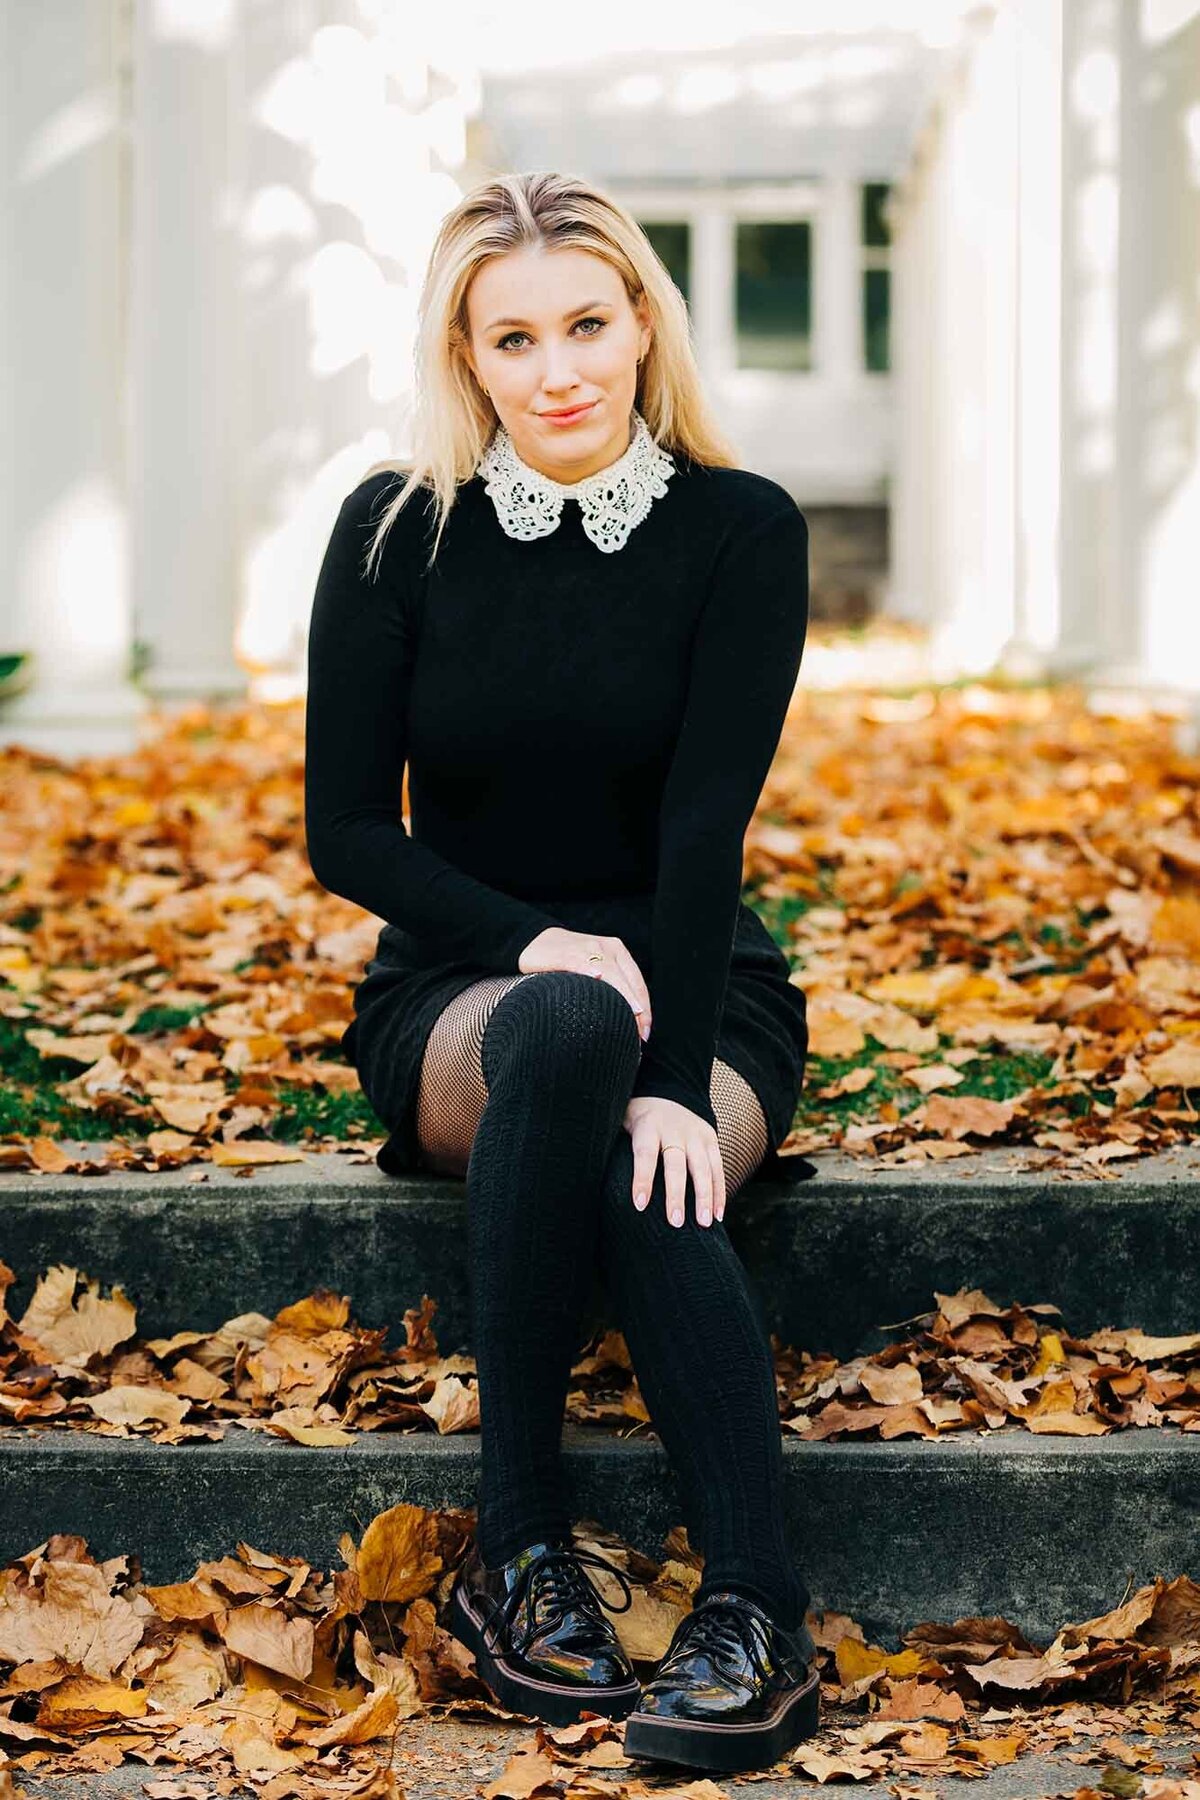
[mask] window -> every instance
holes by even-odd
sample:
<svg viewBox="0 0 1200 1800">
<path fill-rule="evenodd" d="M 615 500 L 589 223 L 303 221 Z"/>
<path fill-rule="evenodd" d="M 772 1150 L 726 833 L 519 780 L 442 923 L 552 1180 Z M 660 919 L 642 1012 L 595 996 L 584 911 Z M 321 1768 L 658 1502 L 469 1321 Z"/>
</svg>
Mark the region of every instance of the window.
<svg viewBox="0 0 1200 1800">
<path fill-rule="evenodd" d="M 809 370 L 811 366 L 811 314 L 812 268 L 811 223 L 807 218 L 781 221 L 740 220 L 735 231 L 737 368 L 772 370 Z"/>
<path fill-rule="evenodd" d="M 644 221 L 638 221 L 656 253 L 667 269 L 690 309 L 691 249 L 691 225 L 685 221 Z"/>
<path fill-rule="evenodd" d="M 890 232 L 886 216 L 886 202 L 890 189 L 887 183 L 866 183 L 861 188 L 862 324 L 864 366 L 870 372 L 887 372 L 890 367 Z"/>
</svg>

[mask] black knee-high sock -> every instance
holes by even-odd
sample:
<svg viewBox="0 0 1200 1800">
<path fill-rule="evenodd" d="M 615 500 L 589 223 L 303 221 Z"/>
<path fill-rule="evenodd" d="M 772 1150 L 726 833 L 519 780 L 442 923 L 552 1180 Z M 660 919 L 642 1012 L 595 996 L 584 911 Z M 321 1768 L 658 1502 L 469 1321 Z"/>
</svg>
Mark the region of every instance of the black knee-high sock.
<svg viewBox="0 0 1200 1800">
<path fill-rule="evenodd" d="M 762 1306 L 722 1222 L 703 1227 L 695 1223 L 692 1184 L 688 1179 L 684 1225 L 675 1228 L 667 1219 L 661 1159 L 644 1213 L 632 1202 L 633 1152 L 629 1134 L 622 1129 L 614 1143 L 602 1185 L 598 1251 L 603 1279 L 628 1347 L 645 1403 L 677 1475 L 690 1540 L 706 1560 L 695 1603 L 719 1589 L 733 1589 L 759 1602 L 788 1630 L 802 1621 L 811 1597 L 788 1549 L 783 1505 L 783 1457 L 772 1350 Z"/>
<path fill-rule="evenodd" d="M 480 1055 L 489 1097 L 474 1137 L 467 1169 L 468 1251 L 473 1336 L 480 1391 L 482 1470 L 476 1539 L 485 1564 L 495 1567 L 538 1538 L 571 1531 L 561 1480 L 561 1431 L 570 1368 L 580 1348 L 582 1316 L 595 1266 L 599 1188 L 638 1066 L 640 1041 L 631 1005 L 612 984 L 558 970 L 542 972 L 515 986 L 497 1002 L 483 1036 Z"/>
</svg>

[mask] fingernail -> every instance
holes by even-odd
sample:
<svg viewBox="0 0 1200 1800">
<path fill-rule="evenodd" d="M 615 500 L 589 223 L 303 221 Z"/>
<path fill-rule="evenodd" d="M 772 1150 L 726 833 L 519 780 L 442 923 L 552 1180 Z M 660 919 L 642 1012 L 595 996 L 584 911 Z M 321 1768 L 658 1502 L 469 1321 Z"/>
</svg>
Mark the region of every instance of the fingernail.
<svg viewBox="0 0 1200 1800">
<path fill-rule="evenodd" d="M 674 1226 L 681 1226 L 683 1217 L 682 1212 L 678 1211 L 672 1211 L 671 1216 L 671 1221 Z"/>
<path fill-rule="evenodd" d="M 639 1192 L 635 1197 L 635 1204 L 639 1210 L 644 1208 L 646 1204 L 646 1194 Z"/>
<path fill-rule="evenodd" d="M 703 1225 L 708 1226 L 711 1222 L 711 1218 L 708 1210 L 701 1210 L 699 1214 L 699 1222 Z"/>
</svg>

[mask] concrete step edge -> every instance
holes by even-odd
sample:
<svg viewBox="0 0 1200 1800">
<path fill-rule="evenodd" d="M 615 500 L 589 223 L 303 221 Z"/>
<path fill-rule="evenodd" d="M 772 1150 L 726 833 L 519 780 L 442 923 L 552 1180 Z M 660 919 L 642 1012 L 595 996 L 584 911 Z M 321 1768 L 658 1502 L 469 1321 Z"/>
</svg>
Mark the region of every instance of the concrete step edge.
<svg viewBox="0 0 1200 1800">
<path fill-rule="evenodd" d="M 1180 1574 L 1200 1576 L 1194 1523 L 1200 1504 L 1200 1462 L 1194 1442 L 1175 1432 L 1131 1431 L 1100 1439 L 1045 1438 L 1015 1431 L 928 1443 L 806 1443 L 784 1435 L 784 1495 L 789 1544 L 816 1606 L 851 1611 L 871 1637 L 895 1647 L 899 1633 L 919 1620 L 1002 1613 L 1046 1643 L 1063 1623 L 1093 1617 L 1121 1603 L 1128 1586 Z M 336 1545 L 346 1531 L 358 1540 L 374 1515 L 400 1502 L 472 1510 L 477 1500 L 480 1448 L 478 1434 L 368 1434 L 348 1449 L 310 1449 L 239 1431 L 221 1443 L 169 1446 L 62 1431 L 0 1437 L 0 1563 L 27 1552 L 55 1531 L 82 1534 L 97 1558 L 136 1552 L 150 1583 L 187 1579 L 201 1560 L 219 1557 L 243 1540 L 265 1550 L 303 1556 L 322 1569 L 342 1566 Z M 661 1558 L 665 1533 L 683 1518 L 675 1476 L 661 1444 L 568 1425 L 564 1431 L 564 1476 L 571 1517 L 609 1526 L 647 1555 Z"/>
</svg>

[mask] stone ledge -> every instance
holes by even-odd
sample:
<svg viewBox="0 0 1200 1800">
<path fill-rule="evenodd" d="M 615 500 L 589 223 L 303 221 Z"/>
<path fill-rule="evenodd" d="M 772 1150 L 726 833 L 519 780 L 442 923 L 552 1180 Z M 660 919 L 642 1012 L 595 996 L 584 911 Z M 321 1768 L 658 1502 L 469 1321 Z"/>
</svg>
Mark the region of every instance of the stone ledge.
<svg viewBox="0 0 1200 1800">
<path fill-rule="evenodd" d="M 1015 1151 L 990 1151 L 970 1160 L 916 1170 L 883 1169 L 830 1156 L 817 1178 L 791 1186 L 753 1181 L 732 1200 L 725 1224 L 763 1302 L 767 1323 L 785 1345 L 846 1356 L 894 1341 L 899 1325 L 932 1308 L 935 1293 L 981 1286 L 997 1304 L 1052 1302 L 1076 1334 L 1112 1325 L 1171 1335 L 1200 1328 L 1200 1154 L 1200 1149 L 1141 1160 L 1107 1177 L 1066 1178 L 1029 1166 L 1014 1170 Z M 5 1173 L 0 1179 L 0 1254 L 17 1274 L 8 1309 L 19 1316 L 41 1272 L 63 1261 L 106 1285 L 119 1281 L 136 1306 L 142 1336 L 211 1329 L 244 1310 L 272 1313 L 323 1284 L 350 1296 L 354 1317 L 369 1327 L 389 1326 L 401 1343 L 404 1312 L 428 1294 L 438 1303 L 433 1325 L 443 1352 L 470 1348 L 463 1182 L 429 1177 L 389 1178 L 374 1166 L 326 1152 L 303 1163 L 257 1169 L 250 1180 L 212 1167 L 203 1182 L 187 1181 L 188 1171 L 81 1177 Z M 594 1283 L 583 1335 L 609 1321 L 606 1295 Z"/>
<path fill-rule="evenodd" d="M 805 1443 L 784 1432 L 786 1507 L 792 1548 L 817 1605 L 849 1610 L 875 1640 L 897 1647 L 899 1633 L 923 1619 L 1003 1613 L 1038 1641 L 1049 1641 L 1063 1623 L 1093 1617 L 1118 1604 L 1127 1590 L 1159 1576 L 1200 1575 L 1195 1521 L 1200 1504 L 1200 1457 L 1194 1440 L 1177 1432 L 1138 1430 L 1081 1440 L 1011 1431 L 923 1441 Z M 433 1507 L 474 1507 L 481 1445 L 477 1434 L 364 1434 L 349 1448 L 316 1450 L 235 1429 L 223 1442 L 170 1447 L 73 1431 L 21 1431 L 0 1435 L 0 1563 L 25 1552 L 55 1531 L 80 1533 L 98 1558 L 137 1551 L 149 1583 L 177 1581 L 244 1539 L 261 1549 L 303 1556 L 325 1569 L 341 1565 L 336 1546 L 343 1531 L 359 1536 L 376 1513 L 402 1501 Z M 660 1556 L 665 1532 L 682 1518 L 674 1476 L 657 1437 L 628 1438 L 567 1424 L 562 1440 L 572 1518 L 598 1520 L 651 1556 Z"/>
</svg>

